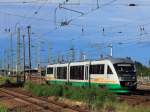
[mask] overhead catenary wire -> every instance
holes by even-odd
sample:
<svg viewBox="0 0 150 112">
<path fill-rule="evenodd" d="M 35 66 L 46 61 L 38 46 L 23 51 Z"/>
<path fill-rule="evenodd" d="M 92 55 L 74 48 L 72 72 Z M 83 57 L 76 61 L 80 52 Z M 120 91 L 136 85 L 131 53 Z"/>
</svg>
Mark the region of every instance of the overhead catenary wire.
<svg viewBox="0 0 150 112">
<path fill-rule="evenodd" d="M 97 7 L 94 9 L 88 12 L 84 13 L 81 15 L 79 15 L 79 16 L 72 19 L 69 21 L 73 21 L 79 18 L 90 14 L 90 13 L 94 13 L 93 12 L 98 10 L 101 9 L 101 8 L 111 4 L 114 2 L 118 1 L 116 0 L 111 0 L 111 1 L 107 3 L 102 5 L 101 7 L 101 5 L 98 7 Z"/>
<path fill-rule="evenodd" d="M 113 0 L 103 5 L 103 6 L 109 5 L 117 0 Z M 38 3 L 38 0 L 37 1 L 34 1 L 34 2 Z M 44 0 L 48 2 L 47 0 Z M 123 24 L 122 26 L 124 26 Z M 33 1 L 32 2 L 33 2 Z M 46 2 L 45 2 L 46 3 Z"/>
<path fill-rule="evenodd" d="M 38 1 L 36 0 L 34 1 L 0 1 L 0 5 L 3 4 L 15 4 L 18 3 L 16 4 L 20 3 L 19 4 L 32 3 L 36 3 Z"/>
<path fill-rule="evenodd" d="M 28 1 L 30 0 L 26 1 L 25 0 L 23 1 L 0 1 L 0 5 L 5 5 L 10 4 L 8 5 L 12 4 L 13 5 L 20 4 L 18 5 L 23 4 L 40 4 L 45 2 L 46 1 L 47 1 L 48 4 L 55 4 L 60 3 L 55 1 L 56 2 L 53 1 L 45 0 L 32 0 Z"/>
<path fill-rule="evenodd" d="M 44 0 L 46 1 L 41 5 L 38 7 L 38 9 L 33 13 L 35 14 L 39 14 L 37 13 L 41 10 L 39 9 L 43 9 L 41 8 L 43 7 L 47 4 L 48 0 Z"/>
<path fill-rule="evenodd" d="M 40 10 L 47 2 L 49 0 L 45 0 L 45 2 L 43 4 L 38 7 L 38 10 L 37 8 L 35 12 L 34 10 L 34 14 L 32 16 L 28 16 L 28 12 L 24 15 L 16 14 L 9 12 L 0 11 L 0 13 L 5 15 L 18 17 L 23 19 L 15 23 L 19 23 L 19 24 L 23 22 L 24 19 L 33 20 L 46 22 L 51 23 L 50 21 L 53 21 L 49 19 L 51 18 L 48 19 L 35 17 L 33 16 L 37 15 L 37 14 Z M 37 0 L 35 1 L 31 1 L 29 2 L 33 2 L 37 3 L 39 3 L 37 2 L 41 0 Z M 24 3 L 29 3 L 27 2 L 21 2 Z M 15 2 L 14 1 L 14 3 L 15 3 Z"/>
<path fill-rule="evenodd" d="M 107 28 L 111 27 L 109 28 L 120 27 L 124 27 L 126 25 L 131 25 L 131 23 L 127 23 L 125 24 L 113 26 L 106 26 Z M 69 24 L 70 22 L 72 26 L 73 25 L 74 27 L 74 25 L 80 27 L 83 25 L 79 25 L 72 23 L 74 24 L 71 23 L 72 21 L 77 19 L 79 17 L 69 20 L 70 21 Z M 116 1 L 118 0 L 113 0 L 103 5 L 104 6 L 110 5 L 111 4 Z M 89 12 L 78 17 L 86 16 L 84 15 L 91 13 L 93 11 Z M 147 24 L 142 24 L 142 25 L 149 25 L 150 23 L 145 23 Z M 134 25 L 138 27 L 139 27 L 141 24 L 138 24 L 139 25 Z M 143 19 L 140 20 L 143 21 Z M 95 27 L 95 26 L 96 25 L 92 26 Z M 96 8 L 95 10 L 97 10 Z M 68 23 L 67 25 L 69 25 Z M 146 17 L 146 19 L 147 19 L 147 18 Z M 90 25 L 90 27 L 91 27 L 91 26 Z"/>
<path fill-rule="evenodd" d="M 0 11 L 0 13 L 6 14 L 11 16 L 15 16 L 27 19 L 31 19 L 39 21 L 43 21 L 47 22 L 52 21 L 50 19 L 40 18 L 34 17 L 30 17 L 22 15 L 12 14 L 14 13 L 4 12 Z M 110 28 L 114 27 L 112 28 L 117 27 L 125 27 L 123 26 L 128 24 L 128 23 L 126 24 L 113 26 L 110 26 Z M 81 25 L 71 24 L 72 25 L 80 26 Z M 142 25 L 146 25 L 150 24 L 150 23 L 147 23 L 145 24 Z M 113 1 L 109 2 L 112 3 L 112 2 Z M 73 20 L 74 19 L 70 20 L 73 21 Z M 109 4 L 108 2 L 107 5 Z M 60 23 L 62 22 L 57 22 Z M 115 1 L 117 0 L 113 0 Z M 93 27 L 95 27 L 94 25 Z M 48 0 L 46 0 L 46 1 L 47 1 Z M 45 1 L 45 3 L 46 3 L 46 2 Z M 84 15 L 85 15 L 85 14 L 84 13 Z M 129 24 L 130 24 L 131 23 L 129 23 Z M 91 25 L 90 26 L 91 28 Z M 105 26 L 104 25 L 104 27 L 105 27 Z M 107 26 L 106 25 L 106 27 L 107 27 Z M 109 26 L 108 25 L 108 27 L 109 27 Z"/>
<path fill-rule="evenodd" d="M 26 16 L 18 14 L 15 14 L 7 12 L 0 11 L 1 14 L 9 15 L 10 16 L 14 16 L 27 19 L 31 19 L 39 21 L 51 22 L 50 21 L 49 19 L 40 18 L 36 17 Z"/>
</svg>

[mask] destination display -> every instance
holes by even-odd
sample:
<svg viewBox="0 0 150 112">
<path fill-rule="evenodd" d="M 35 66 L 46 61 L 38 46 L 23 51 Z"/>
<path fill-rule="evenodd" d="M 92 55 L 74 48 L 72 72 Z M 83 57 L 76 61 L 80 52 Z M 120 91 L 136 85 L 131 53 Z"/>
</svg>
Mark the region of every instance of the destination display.
<svg viewBox="0 0 150 112">
<path fill-rule="evenodd" d="M 131 64 L 117 64 L 117 66 L 122 66 L 123 68 L 123 66 L 127 67 L 131 67 L 133 65 Z"/>
</svg>

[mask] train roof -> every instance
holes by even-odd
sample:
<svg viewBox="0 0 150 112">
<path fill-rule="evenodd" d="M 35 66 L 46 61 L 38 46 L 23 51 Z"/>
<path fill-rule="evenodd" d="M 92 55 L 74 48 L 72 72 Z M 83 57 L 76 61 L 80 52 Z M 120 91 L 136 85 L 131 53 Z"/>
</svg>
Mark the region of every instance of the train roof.
<svg viewBox="0 0 150 112">
<path fill-rule="evenodd" d="M 52 66 L 56 65 L 57 66 L 61 65 L 74 64 L 81 64 L 79 63 L 86 64 L 92 62 L 97 62 L 106 61 L 110 61 L 113 63 L 111 64 L 120 63 L 134 63 L 134 61 L 129 58 L 118 58 L 108 57 L 110 58 L 105 58 L 98 60 L 89 60 L 83 61 L 69 62 L 63 63 L 59 63 L 48 65 L 49 67 Z"/>
<path fill-rule="evenodd" d="M 113 64 L 118 63 L 134 63 L 134 61 L 129 58 L 110 58 L 107 60 L 110 60 Z"/>
</svg>

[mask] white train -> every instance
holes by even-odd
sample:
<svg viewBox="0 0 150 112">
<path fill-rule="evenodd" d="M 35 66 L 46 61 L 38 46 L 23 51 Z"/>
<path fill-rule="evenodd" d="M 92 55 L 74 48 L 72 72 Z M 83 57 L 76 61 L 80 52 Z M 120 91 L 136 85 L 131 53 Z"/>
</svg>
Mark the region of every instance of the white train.
<svg viewBox="0 0 150 112">
<path fill-rule="evenodd" d="M 47 83 L 52 84 L 68 84 L 74 86 L 95 86 L 106 87 L 117 92 L 128 92 L 129 89 L 136 89 L 137 84 L 136 71 L 135 65 L 133 61 L 131 59 L 125 58 L 107 58 L 109 59 L 104 59 L 97 61 L 89 61 L 79 62 L 75 62 L 60 64 L 55 64 L 49 65 L 47 66 L 46 75 L 46 79 Z"/>
</svg>

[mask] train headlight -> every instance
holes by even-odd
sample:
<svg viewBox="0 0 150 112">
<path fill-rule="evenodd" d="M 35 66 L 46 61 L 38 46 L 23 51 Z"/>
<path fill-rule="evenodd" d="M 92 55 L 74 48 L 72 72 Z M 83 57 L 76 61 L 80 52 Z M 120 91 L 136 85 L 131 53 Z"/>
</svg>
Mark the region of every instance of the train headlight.
<svg viewBox="0 0 150 112">
<path fill-rule="evenodd" d="M 135 80 L 137 78 L 134 76 L 131 78 Z"/>
</svg>

